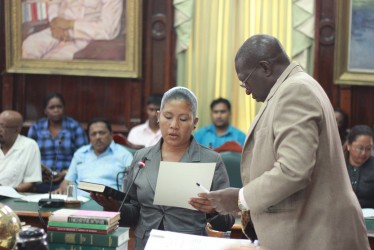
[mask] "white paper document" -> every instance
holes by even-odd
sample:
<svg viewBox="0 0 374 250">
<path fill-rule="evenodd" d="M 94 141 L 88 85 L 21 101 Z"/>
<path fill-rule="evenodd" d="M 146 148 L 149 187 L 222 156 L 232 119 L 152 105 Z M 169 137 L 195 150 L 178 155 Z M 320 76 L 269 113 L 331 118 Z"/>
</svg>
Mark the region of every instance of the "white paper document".
<svg viewBox="0 0 374 250">
<path fill-rule="evenodd" d="M 20 194 L 12 187 L 10 186 L 0 186 L 0 196 L 2 196 L 14 198 L 21 198 L 25 196 Z"/>
<path fill-rule="evenodd" d="M 223 250 L 232 247 L 250 246 L 254 247 L 255 246 L 250 240 L 221 238 L 213 237 L 192 235 L 152 229 L 150 236 L 145 248 L 145 250 L 204 250 L 210 249 L 219 250 Z"/>
<path fill-rule="evenodd" d="M 362 209 L 363 213 L 363 217 L 366 218 L 374 217 L 374 209 L 370 208 L 364 208 L 366 209 Z"/>
<path fill-rule="evenodd" d="M 204 192 L 195 184 L 198 183 L 210 190 L 215 169 L 216 163 L 191 163 L 171 162 L 161 161 L 158 176 L 154 200 L 154 205 L 161 205 L 185 208 L 195 210 L 188 202 L 193 197 L 198 197 L 197 194 Z"/>
</svg>

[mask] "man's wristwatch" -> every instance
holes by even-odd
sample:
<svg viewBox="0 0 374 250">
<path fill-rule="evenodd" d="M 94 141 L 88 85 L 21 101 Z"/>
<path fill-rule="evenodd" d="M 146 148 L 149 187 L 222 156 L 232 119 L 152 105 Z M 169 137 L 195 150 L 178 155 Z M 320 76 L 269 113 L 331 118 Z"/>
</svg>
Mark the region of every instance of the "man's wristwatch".
<svg viewBox="0 0 374 250">
<path fill-rule="evenodd" d="M 238 208 L 242 211 L 249 211 L 249 209 L 248 209 L 241 203 L 240 198 L 238 195 Z"/>
</svg>

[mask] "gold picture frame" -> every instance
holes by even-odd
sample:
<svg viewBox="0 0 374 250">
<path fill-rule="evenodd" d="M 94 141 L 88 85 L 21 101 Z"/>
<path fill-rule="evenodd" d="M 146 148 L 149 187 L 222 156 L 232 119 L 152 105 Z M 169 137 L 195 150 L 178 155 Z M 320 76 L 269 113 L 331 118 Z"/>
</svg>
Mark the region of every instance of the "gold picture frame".
<svg viewBox="0 0 374 250">
<path fill-rule="evenodd" d="M 123 9 L 120 23 L 121 27 L 120 32 L 122 36 L 115 41 L 118 46 L 118 51 L 123 51 L 118 54 L 115 47 L 104 42 L 113 42 L 115 39 L 109 41 L 101 40 L 95 40 L 95 44 L 92 51 L 96 51 L 98 53 L 87 53 L 77 59 L 75 53 L 73 58 L 65 59 L 27 58 L 24 56 L 22 46 L 25 39 L 29 35 L 25 26 L 35 20 L 27 21 L 33 7 L 24 6 L 24 4 L 33 1 L 21 0 L 5 0 L 6 48 L 6 64 L 7 72 L 12 73 L 47 74 L 73 75 L 128 78 L 137 78 L 141 77 L 141 19 L 142 0 L 123 0 Z M 101 57 L 97 54 L 105 55 L 105 49 L 111 50 L 111 54 L 119 59 Z M 53 0 L 38 0 L 41 2 L 46 2 L 48 7 Z M 38 22 L 45 22 L 49 30 L 49 23 L 47 18 Z M 37 10 L 43 14 L 39 15 L 43 18 L 46 11 Z M 93 41 L 89 39 L 89 44 Z M 88 46 L 83 49 L 87 49 Z"/>
<path fill-rule="evenodd" d="M 374 51 L 372 36 L 374 28 L 372 21 L 374 17 L 374 5 L 372 1 L 352 0 L 341 0 L 337 6 L 336 30 L 334 66 L 334 79 L 336 84 L 363 85 L 374 85 L 374 61 L 372 58 Z"/>
</svg>

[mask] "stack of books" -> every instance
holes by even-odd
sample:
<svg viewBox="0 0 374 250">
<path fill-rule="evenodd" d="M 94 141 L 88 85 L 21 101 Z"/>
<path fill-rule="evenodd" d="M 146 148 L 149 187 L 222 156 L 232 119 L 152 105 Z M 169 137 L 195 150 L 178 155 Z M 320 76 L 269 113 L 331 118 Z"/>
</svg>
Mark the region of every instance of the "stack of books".
<svg viewBox="0 0 374 250">
<path fill-rule="evenodd" d="M 49 248 L 51 250 L 128 250 L 129 232 L 129 228 L 125 227 L 119 227 L 120 213 L 118 212 L 95 211 L 85 210 L 61 209 L 52 213 L 49 218 L 47 229 Z"/>
<path fill-rule="evenodd" d="M 22 1 L 22 14 L 23 22 L 38 21 L 42 20 L 47 19 L 48 15 L 48 0 L 25 0 L 27 1 Z"/>
</svg>

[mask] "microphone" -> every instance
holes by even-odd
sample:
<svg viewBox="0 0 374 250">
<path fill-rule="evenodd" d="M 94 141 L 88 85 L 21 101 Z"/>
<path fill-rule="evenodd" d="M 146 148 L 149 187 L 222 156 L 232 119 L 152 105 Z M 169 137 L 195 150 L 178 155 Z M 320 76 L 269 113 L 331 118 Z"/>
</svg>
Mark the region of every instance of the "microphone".
<svg viewBox="0 0 374 250">
<path fill-rule="evenodd" d="M 55 152 L 55 157 L 52 168 L 52 176 L 53 174 L 52 178 L 55 175 L 57 175 L 56 166 L 57 168 L 57 163 L 58 153 L 61 152 L 60 147 L 61 149 L 62 142 L 64 139 L 64 135 L 63 135 L 59 138 L 57 152 Z M 50 189 L 52 188 L 52 184 L 50 188 Z"/>
<path fill-rule="evenodd" d="M 55 158 L 54 163 L 50 172 L 51 176 L 50 181 L 49 194 L 49 198 L 44 198 L 39 200 L 38 205 L 42 207 L 63 207 L 65 202 L 63 199 L 52 199 L 51 192 L 52 194 L 53 180 L 53 176 L 57 174 L 55 170 L 57 161 L 57 157 L 58 155 L 56 151 L 55 156 Z M 60 147 L 64 138 L 64 135 L 62 135 L 59 140 L 58 142 L 58 146 Z"/>
<path fill-rule="evenodd" d="M 125 196 L 119 208 L 118 212 L 120 212 L 123 206 L 131 188 L 135 181 L 139 173 L 142 168 L 145 168 L 145 161 L 149 159 L 145 156 L 144 156 L 141 161 L 137 163 L 139 168 L 128 189 L 126 192 Z"/>
</svg>

